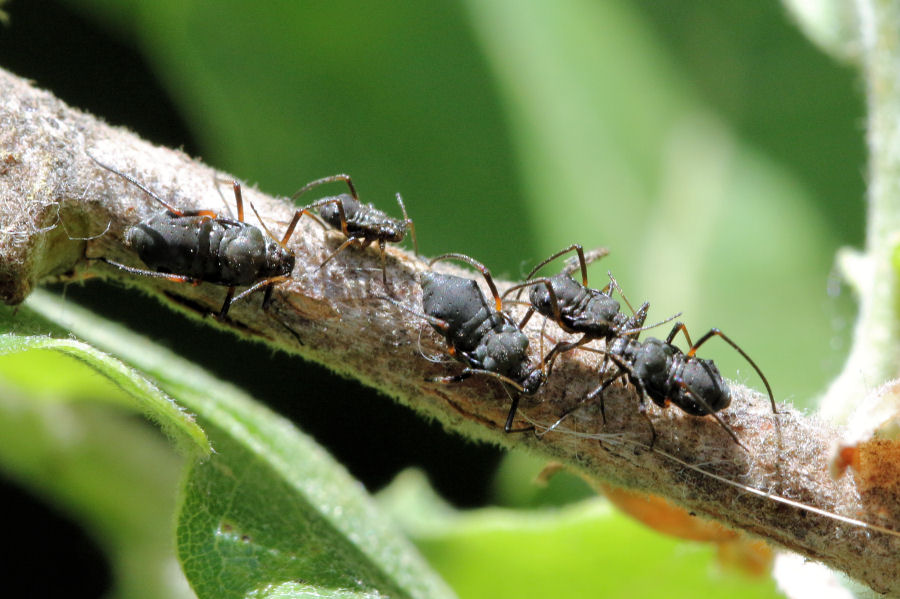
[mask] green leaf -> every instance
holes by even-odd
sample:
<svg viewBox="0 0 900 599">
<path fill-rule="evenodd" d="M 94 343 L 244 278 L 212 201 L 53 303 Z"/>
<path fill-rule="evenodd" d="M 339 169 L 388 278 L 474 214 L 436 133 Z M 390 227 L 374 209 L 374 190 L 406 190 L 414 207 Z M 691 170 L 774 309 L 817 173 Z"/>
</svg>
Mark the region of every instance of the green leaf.
<svg viewBox="0 0 900 599">
<path fill-rule="evenodd" d="M 557 510 L 530 511 L 490 508 L 459 512 L 441 504 L 420 473 L 407 471 L 401 474 L 379 497 L 438 570 L 452 585 L 462 598 L 492 598 L 551 597 L 561 599 L 586 597 L 659 598 L 663 587 L 665 597 L 693 597 L 766 598 L 779 596 L 770 579 L 756 580 L 741 576 L 710 575 L 709 564 L 714 554 L 713 546 L 663 537 L 618 513 L 602 500 L 589 500 Z"/>
<path fill-rule="evenodd" d="M 240 392 L 179 358 L 114 325 L 96 322 L 90 314 L 37 291 L 28 301 L 29 306 L 97 346 L 116 353 L 133 366 L 152 375 L 165 390 L 194 412 L 216 450 L 211 458 L 195 463 L 189 468 L 177 520 L 177 551 L 189 581 L 199 597 L 315 596 L 324 597 L 452 597 L 443 582 L 433 574 L 412 546 L 382 517 L 369 497 L 338 463 L 292 425 Z"/>
<path fill-rule="evenodd" d="M 116 596 L 125 599 L 176 598 L 192 596 L 186 580 L 179 576 L 173 553 L 172 515 L 176 506 L 173 490 L 178 484 L 186 457 L 209 453 L 209 441 L 194 420 L 141 374 L 87 344 L 71 339 L 53 339 L 46 332 L 60 333 L 26 307 L 15 310 L 0 307 L 0 329 L 10 331 L 0 335 L 0 467 L 5 475 L 43 497 L 80 523 L 105 551 L 113 569 Z M 183 449 L 180 455 L 145 421 L 133 417 L 134 412 L 145 413 L 158 422 Z"/>
<path fill-rule="evenodd" d="M 140 374 L 116 359 L 80 341 L 42 336 L 22 336 L 7 334 L 0 336 L 0 353 L 5 359 L 0 360 L 0 375 L 9 382 L 28 392 L 57 396 L 66 393 L 71 397 L 79 394 L 107 400 L 143 413 L 162 427 L 181 447 L 208 455 L 212 449 L 207 438 L 192 416 Z M 71 357 L 105 378 L 101 379 L 88 375 L 88 370 L 73 363 Z M 118 388 L 122 393 L 106 392 L 107 382 Z M 47 351 L 48 355 L 33 355 L 40 350 Z M 51 378 L 45 375 L 49 372 L 55 373 Z M 60 359 L 66 355 L 71 359 Z"/>
</svg>

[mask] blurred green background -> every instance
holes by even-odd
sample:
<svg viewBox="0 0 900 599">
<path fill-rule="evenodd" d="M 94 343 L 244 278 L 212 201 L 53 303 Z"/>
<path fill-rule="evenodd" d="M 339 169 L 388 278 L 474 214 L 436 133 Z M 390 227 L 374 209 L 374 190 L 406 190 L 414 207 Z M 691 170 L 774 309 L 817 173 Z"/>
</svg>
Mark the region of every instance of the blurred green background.
<svg viewBox="0 0 900 599">
<path fill-rule="evenodd" d="M 803 37 L 777 2 L 675 3 L 573 0 L 535 1 L 487 0 L 371 3 L 336 1 L 324 3 L 175 0 L 12 0 L 10 26 L 0 31 L 0 64 L 81 107 L 159 143 L 180 147 L 272 194 L 287 195 L 311 179 L 339 172 L 351 173 L 364 199 L 395 213 L 393 193 L 402 192 L 425 255 L 462 250 L 487 264 L 494 272 L 516 279 L 543 257 L 573 242 L 610 247 L 612 254 L 590 271 L 597 288 L 611 269 L 634 304 L 649 300 L 652 322 L 680 311 L 695 337 L 716 325 L 738 342 L 766 372 L 778 398 L 807 408 L 843 362 L 854 306 L 829 275 L 837 247 L 862 244 L 864 221 L 864 105 L 857 73 L 826 58 Z M 373 491 L 406 465 L 422 465 L 441 494 L 460 506 L 554 502 L 586 494 L 580 483 L 559 483 L 560 491 L 538 494 L 512 464 L 497 484 L 490 483 L 500 453 L 447 435 L 353 383 L 336 379 L 320 369 L 195 325 L 117 287 L 97 284 L 59 291 L 162 342 L 247 389 L 313 434 Z M 729 377 L 761 389 L 753 371 L 729 347 L 713 341 L 703 349 Z"/>
</svg>

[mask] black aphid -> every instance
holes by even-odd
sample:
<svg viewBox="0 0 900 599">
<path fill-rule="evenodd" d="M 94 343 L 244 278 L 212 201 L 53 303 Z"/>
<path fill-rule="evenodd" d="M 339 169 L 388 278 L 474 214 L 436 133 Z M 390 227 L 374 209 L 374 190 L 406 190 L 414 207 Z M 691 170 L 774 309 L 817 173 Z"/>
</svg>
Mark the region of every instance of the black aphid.
<svg viewBox="0 0 900 599">
<path fill-rule="evenodd" d="M 513 430 L 512 425 L 517 411 L 520 394 L 534 394 L 541 386 L 545 379 L 543 372 L 533 364 L 528 355 L 529 339 L 512 319 L 501 310 L 501 300 L 489 270 L 481 263 L 465 255 L 452 253 L 439 256 L 430 261 L 429 266 L 441 260 L 454 259 L 468 263 L 482 273 L 491 291 L 493 302 L 488 300 L 473 279 L 429 271 L 422 273 L 420 281 L 423 292 L 423 313 L 411 310 L 392 298 L 382 298 L 426 320 L 446 340 L 448 353 L 466 366 L 459 374 L 428 379 L 433 382 L 448 383 L 458 382 L 478 373 L 496 378 L 515 391 L 504 429 L 507 433 L 533 430 L 533 426 Z"/>
<path fill-rule="evenodd" d="M 289 278 L 295 263 L 294 253 L 286 245 L 293 230 L 292 226 L 280 241 L 275 239 L 266 231 L 244 221 L 241 184 L 234 180 L 233 188 L 237 210 L 237 220 L 220 216 L 213 210 L 181 210 L 163 199 L 132 177 L 98 160 L 88 153 L 88 157 L 102 168 L 115 174 L 140 189 L 166 210 L 155 214 L 128 229 L 125 234 L 124 244 L 135 252 L 148 269 L 135 268 L 104 258 L 98 258 L 106 263 L 134 274 L 167 279 L 171 281 L 197 284 L 203 282 L 226 286 L 228 290 L 218 317 L 225 317 L 232 303 L 262 288 L 266 288 L 263 304 L 265 310 L 270 303 L 273 285 Z M 236 286 L 251 286 L 236 297 Z"/>
<path fill-rule="evenodd" d="M 687 413 L 696 416 L 712 415 L 738 445 L 743 446 L 732 429 L 728 426 L 717 413 L 729 406 L 732 398 L 730 388 L 712 360 L 697 357 L 696 353 L 703 344 L 714 336 L 720 337 L 735 349 L 753 367 L 764 383 L 769 397 L 773 413 L 778 413 L 769 382 L 758 366 L 737 344 L 718 329 L 714 328 L 692 343 L 685 324 L 678 322 L 665 340 L 650 338 L 641 341 L 625 336 L 617 337 L 607 344 L 604 356 L 618 367 L 618 371 L 561 416 L 546 432 L 553 430 L 572 412 L 584 403 L 600 397 L 601 412 L 605 420 L 603 393 L 614 381 L 624 376 L 634 385 L 639 395 L 641 413 L 646 416 L 644 400 L 645 393 L 656 405 L 665 408 L 671 403 Z M 672 343 L 679 332 L 683 333 L 690 346 L 686 353 Z M 652 433 L 651 448 L 656 437 L 656 430 L 648 419 Z"/>
<path fill-rule="evenodd" d="M 341 194 L 337 196 L 323 198 L 312 203 L 303 208 L 299 213 L 314 216 L 309 210 L 316 209 L 322 220 L 335 229 L 340 230 L 347 239 L 330 255 L 321 264 L 320 269 L 339 253 L 352 244 L 365 248 L 377 240 L 381 257 L 384 285 L 387 290 L 387 283 L 385 257 L 385 247 L 387 242 L 400 243 L 409 231 L 413 239 L 415 255 L 419 254 L 413 221 L 409 218 L 400 193 L 396 194 L 396 198 L 403 214 L 403 220 L 393 218 L 370 204 L 361 203 L 351 177 L 345 174 L 339 174 L 313 181 L 305 185 L 290 198 L 295 200 L 311 189 L 324 184 L 341 181 L 346 182 L 351 194 Z M 291 230 L 300 216 L 297 215 L 291 225 Z"/>
<path fill-rule="evenodd" d="M 557 355 L 598 339 L 610 339 L 623 335 L 639 335 L 646 318 L 650 303 L 644 302 L 630 317 L 621 312 L 620 302 L 613 298 L 613 292 L 617 291 L 627 305 L 631 307 L 614 278 L 610 275 L 611 282 L 602 290 L 588 288 L 587 263 L 609 254 L 604 248 L 592 252 L 588 261 L 580 244 L 574 244 L 549 257 L 534 267 L 526 277 L 526 281 L 510 288 L 502 295 L 503 299 L 516 290 L 519 294 L 523 288 L 531 287 L 529 294 L 530 307 L 519 324 L 520 328 L 524 327 L 535 311 L 554 321 L 567 333 L 583 335 L 575 342 L 558 342 L 546 357 L 549 372 Z M 577 254 L 578 262 L 568 263 L 559 274 L 549 277 L 531 278 L 548 263 L 574 250 Z M 571 275 L 580 266 L 582 283 L 577 282 Z"/>
</svg>

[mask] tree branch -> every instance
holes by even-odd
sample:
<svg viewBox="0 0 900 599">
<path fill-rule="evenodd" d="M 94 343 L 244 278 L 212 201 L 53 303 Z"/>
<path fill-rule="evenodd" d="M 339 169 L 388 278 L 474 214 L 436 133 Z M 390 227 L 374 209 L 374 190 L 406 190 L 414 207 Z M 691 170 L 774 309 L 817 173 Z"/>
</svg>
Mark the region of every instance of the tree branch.
<svg viewBox="0 0 900 599">
<path fill-rule="evenodd" d="M 36 284 L 53 279 L 115 278 L 145 289 L 170 305 L 250 339 L 262 341 L 323 364 L 344 375 L 356 378 L 467 437 L 529 450 L 547 458 L 562 461 L 597 480 L 663 496 L 691 511 L 753 534 L 844 571 L 880 591 L 900 592 L 896 555 L 900 554 L 900 537 L 788 506 L 762 494 L 771 493 L 829 512 L 885 524 L 874 511 L 888 505 L 896 529 L 897 497 L 880 495 L 878 506 L 870 505 L 849 476 L 833 480 L 827 470 L 831 446 L 839 431 L 782 405 L 774 416 L 765 397 L 733 383 L 734 404 L 721 415 L 750 451 L 739 448 L 713 419 L 688 416 L 674 408 L 663 410 L 651 405 L 648 413 L 659 435 L 654 452 L 647 449 L 650 433 L 631 386 L 613 386 L 606 398 L 607 423 L 603 426 L 596 405 L 575 411 L 559 430 L 540 438 L 530 434 L 503 434 L 503 424 L 511 400 L 495 381 L 477 377 L 458 385 L 429 384 L 424 378 L 458 372 L 459 364 L 429 362 L 420 354 L 443 355 L 442 342 L 418 319 L 375 297 L 383 294 L 378 251 L 349 249 L 322 269 L 317 268 L 341 239 L 304 217 L 290 243 L 298 259 L 291 280 L 277 286 L 271 311 L 260 310 L 261 293 L 234 304 L 225 321 L 206 315 L 221 308 L 225 289 L 211 284 L 193 286 L 129 274 L 84 256 L 106 257 L 121 263 L 142 266 L 121 244 L 126 229 L 159 209 L 136 188 L 94 165 L 85 151 L 129 174 L 180 208 L 204 208 L 225 211 L 214 179 L 225 176 L 179 152 L 150 145 L 131 134 L 71 108 L 13 75 L 0 71 L 0 224 L 0 294 L 6 303 L 21 303 Z M 598 385 L 600 357 L 595 353 L 575 350 L 562 356 L 549 382 L 533 399 L 523 400 L 522 413 L 533 423 L 546 426 Z M 388 278 L 396 299 L 417 311 L 422 307 L 416 275 L 426 264 L 398 249 L 389 247 Z M 277 235 L 295 210 L 289 203 L 247 188 L 244 193 Z M 539 346 L 541 319 L 533 318 L 528 329 L 533 349 Z M 698 465 L 721 478 L 711 477 L 688 465 Z M 551 335 L 563 335 L 556 327 L 547 326 Z M 302 346 L 285 325 L 302 338 Z"/>
</svg>

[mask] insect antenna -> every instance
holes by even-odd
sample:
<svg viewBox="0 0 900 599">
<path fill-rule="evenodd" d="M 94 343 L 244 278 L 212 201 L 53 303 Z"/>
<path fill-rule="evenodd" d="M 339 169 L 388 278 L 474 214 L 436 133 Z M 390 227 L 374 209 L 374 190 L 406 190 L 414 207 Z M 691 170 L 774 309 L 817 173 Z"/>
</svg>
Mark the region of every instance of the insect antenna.
<svg viewBox="0 0 900 599">
<path fill-rule="evenodd" d="M 85 149 L 85 154 L 95 163 L 102 168 L 120 177 L 141 190 L 162 205 L 170 213 L 176 216 L 185 216 L 186 212 L 179 209 L 164 200 L 151 190 L 132 177 L 102 162 L 96 158 Z M 209 211 L 197 211 L 197 215 L 204 216 L 217 217 L 216 213 Z"/>
<path fill-rule="evenodd" d="M 272 233 L 268 228 L 264 221 L 260 215 L 252 202 L 248 200 L 248 203 L 266 235 L 276 241 L 282 248 L 286 248 L 286 240 L 281 240 Z M 293 232 L 293 228 L 291 228 L 291 232 Z"/>
</svg>

